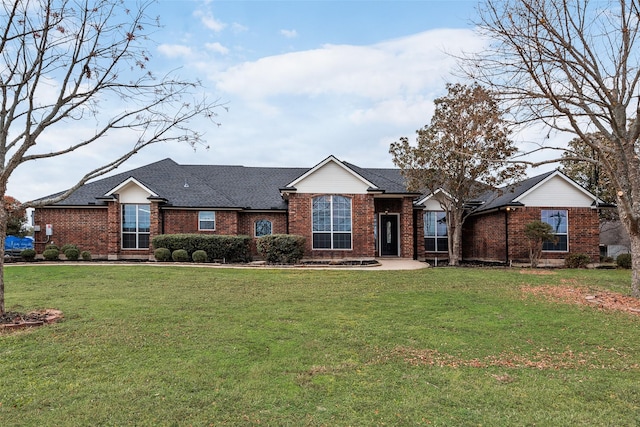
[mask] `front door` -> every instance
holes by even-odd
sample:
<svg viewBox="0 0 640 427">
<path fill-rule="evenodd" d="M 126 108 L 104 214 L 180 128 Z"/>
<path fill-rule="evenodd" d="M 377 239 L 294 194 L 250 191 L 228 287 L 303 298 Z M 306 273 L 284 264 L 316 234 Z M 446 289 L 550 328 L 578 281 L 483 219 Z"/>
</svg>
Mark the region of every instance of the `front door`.
<svg viewBox="0 0 640 427">
<path fill-rule="evenodd" d="M 398 241 L 399 243 L 398 232 L 398 215 L 396 214 L 387 215 L 383 214 L 380 219 L 380 252 L 381 256 L 398 256 L 399 252 Z"/>
</svg>

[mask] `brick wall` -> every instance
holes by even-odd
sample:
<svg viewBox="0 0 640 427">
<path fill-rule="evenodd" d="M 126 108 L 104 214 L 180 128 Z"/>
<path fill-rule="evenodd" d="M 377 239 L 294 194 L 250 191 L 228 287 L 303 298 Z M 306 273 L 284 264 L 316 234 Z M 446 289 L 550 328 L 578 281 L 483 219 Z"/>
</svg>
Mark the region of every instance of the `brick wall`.
<svg viewBox="0 0 640 427">
<path fill-rule="evenodd" d="M 589 208 L 566 208 L 568 216 L 568 252 L 552 252 L 546 251 L 542 253 L 542 260 L 562 260 L 569 254 L 584 253 L 590 256 L 593 262 L 597 262 L 599 258 L 599 220 L 597 210 Z M 555 207 L 521 208 L 509 213 L 509 236 L 510 258 L 515 261 L 529 261 L 528 241 L 524 235 L 525 225 L 534 220 L 540 220 L 542 209 L 559 209 Z"/>
<path fill-rule="evenodd" d="M 526 224 L 532 221 L 541 219 L 541 209 L 559 209 L 556 207 L 529 207 L 518 208 L 507 213 L 508 229 L 508 247 L 509 253 L 507 258 L 505 239 L 505 212 L 501 211 L 468 218 L 463 237 L 463 259 L 468 260 L 476 260 L 506 262 L 506 260 L 517 262 L 529 262 L 529 243 L 524 234 Z M 599 258 L 599 221 L 597 211 L 590 208 L 566 208 L 568 216 L 568 252 L 546 251 L 542 253 L 542 260 L 558 263 L 565 259 L 568 254 L 584 253 L 590 256 L 593 262 L 597 262 Z"/>
<path fill-rule="evenodd" d="M 206 234 L 231 235 L 243 234 L 238 232 L 238 217 L 239 213 L 236 211 L 215 211 L 215 230 L 198 230 L 198 222 L 199 210 L 186 210 L 170 209 L 162 211 L 164 218 L 164 229 L 163 234 L 201 233 Z"/>
<path fill-rule="evenodd" d="M 45 224 L 53 224 L 53 234 L 49 240 L 60 246 L 67 244 L 77 244 L 80 250 L 89 250 L 94 258 L 106 257 L 108 250 L 108 239 L 107 224 L 108 212 L 107 208 L 39 208 L 34 211 L 34 224 L 41 226 L 41 231 L 35 233 L 35 250 L 40 254 L 44 249 L 47 238 L 45 231 Z"/>
<path fill-rule="evenodd" d="M 285 212 L 277 213 L 266 213 L 244 212 L 239 214 L 238 221 L 238 232 L 242 235 L 247 235 L 252 237 L 251 249 L 253 256 L 257 255 L 255 231 L 255 222 L 259 220 L 269 220 L 272 224 L 272 234 L 287 234 L 287 215 Z"/>
<path fill-rule="evenodd" d="M 312 250 L 312 198 L 322 194 L 299 194 L 295 193 L 290 196 L 289 203 L 289 233 L 306 237 L 305 250 L 305 257 L 322 258 L 348 258 L 375 257 L 374 224 L 374 200 L 371 195 L 363 194 L 341 194 L 351 199 L 352 203 L 352 250 Z"/>
<path fill-rule="evenodd" d="M 463 227 L 462 248 L 462 254 L 463 260 L 475 260 L 499 262 L 506 262 L 507 256 L 505 213 L 504 211 L 498 211 L 479 216 L 469 217 L 465 220 Z"/>
</svg>

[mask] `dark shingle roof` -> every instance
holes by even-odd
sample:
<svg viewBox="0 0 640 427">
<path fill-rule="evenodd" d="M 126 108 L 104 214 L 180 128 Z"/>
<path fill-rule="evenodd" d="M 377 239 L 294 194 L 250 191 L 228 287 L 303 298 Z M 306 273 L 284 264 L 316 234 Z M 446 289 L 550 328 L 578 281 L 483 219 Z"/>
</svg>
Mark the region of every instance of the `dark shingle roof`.
<svg viewBox="0 0 640 427">
<path fill-rule="evenodd" d="M 260 210 L 286 209 L 286 205 L 281 196 L 279 189 L 308 172 L 310 168 L 288 168 L 205 165 L 180 165 L 169 158 L 135 169 L 85 184 L 66 199 L 54 206 L 66 206 L 105 205 L 103 196 L 131 177 L 135 179 L 165 200 L 167 206 L 198 208 L 236 208 Z M 382 190 L 388 193 L 406 193 L 404 182 L 399 170 L 391 169 L 365 169 L 348 163 L 349 167 Z"/>
<path fill-rule="evenodd" d="M 551 175 L 557 171 L 551 171 L 524 180 L 509 186 L 487 192 L 478 199 L 486 201 L 484 204 L 475 209 L 474 213 L 477 213 L 497 208 L 517 204 L 513 201 L 537 185 Z"/>
</svg>

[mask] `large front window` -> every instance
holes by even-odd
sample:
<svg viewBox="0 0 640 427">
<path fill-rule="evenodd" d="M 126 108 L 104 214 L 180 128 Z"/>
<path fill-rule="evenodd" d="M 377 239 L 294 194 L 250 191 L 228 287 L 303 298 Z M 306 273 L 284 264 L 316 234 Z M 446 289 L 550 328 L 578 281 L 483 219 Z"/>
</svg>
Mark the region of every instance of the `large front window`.
<svg viewBox="0 0 640 427">
<path fill-rule="evenodd" d="M 312 214 L 313 222 L 312 226 L 313 242 L 313 249 L 351 249 L 352 232 L 351 209 L 351 199 L 343 196 L 327 196 L 313 197 L 312 206 Z"/>
<path fill-rule="evenodd" d="M 567 210 L 541 210 L 541 221 L 546 223 L 552 226 L 555 237 L 555 241 L 545 241 L 543 244 L 543 251 L 555 251 L 568 252 L 568 233 Z"/>
<path fill-rule="evenodd" d="M 150 205 L 126 204 L 122 206 L 122 249 L 149 249 L 150 224 Z"/>
<path fill-rule="evenodd" d="M 426 252 L 448 252 L 448 241 L 447 232 L 446 213 L 442 211 L 426 211 L 424 214 L 424 226 L 425 248 Z"/>
</svg>

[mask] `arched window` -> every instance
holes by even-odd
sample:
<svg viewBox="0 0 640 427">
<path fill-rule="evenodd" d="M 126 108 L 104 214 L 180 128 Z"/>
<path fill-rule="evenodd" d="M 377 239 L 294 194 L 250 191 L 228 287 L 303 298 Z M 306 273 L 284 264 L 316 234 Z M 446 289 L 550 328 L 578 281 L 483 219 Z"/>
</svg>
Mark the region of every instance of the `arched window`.
<svg viewBox="0 0 640 427">
<path fill-rule="evenodd" d="M 262 220 L 257 220 L 254 225 L 255 225 L 255 237 L 261 237 L 267 235 L 271 235 L 272 233 L 272 222 L 268 220 L 264 219 L 260 219 Z"/>
<path fill-rule="evenodd" d="M 343 196 L 332 195 L 314 197 L 312 201 L 312 219 L 313 249 L 343 249 L 348 250 L 352 248 L 352 240 L 351 199 Z"/>
</svg>

